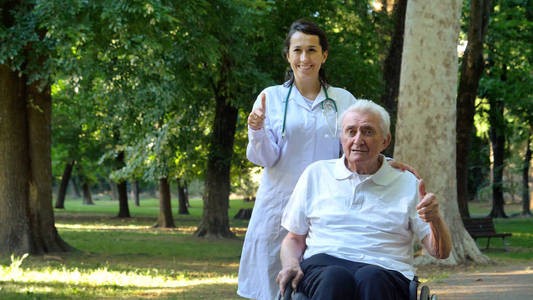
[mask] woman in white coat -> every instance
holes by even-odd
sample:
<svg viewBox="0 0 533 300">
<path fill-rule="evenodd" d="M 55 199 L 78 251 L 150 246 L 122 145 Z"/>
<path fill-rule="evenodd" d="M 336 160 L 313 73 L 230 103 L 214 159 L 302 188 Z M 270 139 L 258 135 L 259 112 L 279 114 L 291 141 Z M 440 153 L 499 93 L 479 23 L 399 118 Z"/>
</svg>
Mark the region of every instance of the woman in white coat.
<svg viewBox="0 0 533 300">
<path fill-rule="evenodd" d="M 330 86 L 326 80 L 323 64 L 328 56 L 328 43 L 325 33 L 316 24 L 303 20 L 298 20 L 292 24 L 285 42 L 284 53 L 291 69 L 286 76 L 288 81 L 281 85 L 269 87 L 260 93 L 248 118 L 248 136 L 247 157 L 251 162 L 264 168 L 253 211 L 244 242 L 239 269 L 238 284 L 238 294 L 243 297 L 264 300 L 272 300 L 278 292 L 276 277 L 281 267 L 279 252 L 281 243 L 287 232 L 280 224 L 282 213 L 300 175 L 309 164 L 318 160 L 338 158 L 341 152 L 340 144 L 337 134 L 337 117 L 356 100 L 351 93 L 343 89 Z"/>
</svg>

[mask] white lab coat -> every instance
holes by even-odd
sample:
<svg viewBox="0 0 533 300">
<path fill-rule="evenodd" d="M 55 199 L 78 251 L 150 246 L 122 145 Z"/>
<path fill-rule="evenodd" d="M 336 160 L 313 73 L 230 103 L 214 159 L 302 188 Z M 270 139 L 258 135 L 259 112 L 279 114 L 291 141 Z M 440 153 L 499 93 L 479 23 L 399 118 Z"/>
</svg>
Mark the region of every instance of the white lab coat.
<svg viewBox="0 0 533 300">
<path fill-rule="evenodd" d="M 281 268 L 279 253 L 281 243 L 287 232 L 281 225 L 281 216 L 296 183 L 303 170 L 311 163 L 318 160 L 338 158 L 341 151 L 339 139 L 335 134 L 337 118 L 356 100 L 352 94 L 342 88 L 328 87 L 328 96 L 336 101 L 338 113 L 327 104 L 324 112 L 321 105 L 326 96 L 322 88 L 310 109 L 309 101 L 304 98 L 294 85 L 288 101 L 286 124 L 286 137 L 282 138 L 282 129 L 285 101 L 289 88 L 280 85 L 267 88 L 262 92 L 266 94 L 266 117 L 263 129 L 255 131 L 248 127 L 249 142 L 247 148 L 247 158 L 252 162 L 264 168 L 253 211 L 244 242 L 239 269 L 238 284 L 238 294 L 243 297 L 264 300 L 273 300 L 279 290 L 275 280 Z M 254 108 L 261 106 L 260 94 L 254 104 Z"/>
</svg>

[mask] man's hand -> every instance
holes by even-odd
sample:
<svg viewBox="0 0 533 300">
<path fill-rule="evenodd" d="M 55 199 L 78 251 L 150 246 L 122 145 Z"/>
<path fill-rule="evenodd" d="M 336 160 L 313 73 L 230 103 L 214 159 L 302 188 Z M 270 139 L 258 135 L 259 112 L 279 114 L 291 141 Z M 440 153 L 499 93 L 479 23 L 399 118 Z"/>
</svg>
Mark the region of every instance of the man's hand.
<svg viewBox="0 0 533 300">
<path fill-rule="evenodd" d="M 304 274 L 300 267 L 300 263 L 302 255 L 305 249 L 305 239 L 307 235 L 299 235 L 289 231 L 282 242 L 280 253 L 282 268 L 278 275 L 276 280 L 279 286 L 282 297 L 285 292 L 285 288 L 290 280 L 294 291 L 296 290 L 299 281 L 303 278 Z"/>
<path fill-rule="evenodd" d="M 295 264 L 282 269 L 278 274 L 277 278 L 277 282 L 279 286 L 282 297 L 283 295 L 284 297 L 285 289 L 290 280 L 293 290 L 296 290 L 297 286 L 299 282 L 303 277 L 304 274 L 299 265 L 300 264 Z"/>
<path fill-rule="evenodd" d="M 429 223 L 431 229 L 431 233 L 422 239 L 422 242 L 429 254 L 437 258 L 442 259 L 448 258 L 451 252 L 452 246 L 452 242 L 448 227 L 444 222 L 439 213 L 438 206 L 438 202 L 435 195 L 432 193 L 426 193 L 426 189 L 424 181 L 421 179 L 418 187 L 419 197 L 420 201 L 416 207 L 418 215 L 424 222 Z"/>
<path fill-rule="evenodd" d="M 438 207 L 438 202 L 435 195 L 432 193 L 426 193 L 425 183 L 421 179 L 418 187 L 419 191 L 419 202 L 417 206 L 416 205 L 417 212 L 419 216 L 424 222 L 429 223 L 440 219 Z"/>
<path fill-rule="evenodd" d="M 265 93 L 261 93 L 261 106 L 253 110 L 249 115 L 248 120 L 248 126 L 254 130 L 259 130 L 264 127 L 264 122 L 266 115 L 266 97 Z"/>
</svg>

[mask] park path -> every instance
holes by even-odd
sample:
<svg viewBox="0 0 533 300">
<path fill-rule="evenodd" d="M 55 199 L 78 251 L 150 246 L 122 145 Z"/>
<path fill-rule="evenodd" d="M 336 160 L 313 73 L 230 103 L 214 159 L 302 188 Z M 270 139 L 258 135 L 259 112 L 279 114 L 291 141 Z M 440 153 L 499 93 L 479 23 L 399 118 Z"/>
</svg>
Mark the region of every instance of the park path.
<svg viewBox="0 0 533 300">
<path fill-rule="evenodd" d="M 533 299 L 533 264 L 529 263 L 528 264 L 518 265 L 496 266 L 484 268 L 478 271 L 464 272 L 460 272 L 452 274 L 447 278 L 425 283 L 430 289 L 432 294 L 437 294 L 438 300 L 459 299 L 482 299 L 486 300 L 495 299 L 509 300 L 520 299 Z"/>
</svg>

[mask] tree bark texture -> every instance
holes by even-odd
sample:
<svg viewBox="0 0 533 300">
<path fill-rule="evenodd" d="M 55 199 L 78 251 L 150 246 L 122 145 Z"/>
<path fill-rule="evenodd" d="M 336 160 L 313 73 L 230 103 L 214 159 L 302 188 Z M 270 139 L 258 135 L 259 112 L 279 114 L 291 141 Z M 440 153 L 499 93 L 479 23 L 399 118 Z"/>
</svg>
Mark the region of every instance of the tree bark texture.
<svg viewBox="0 0 533 300">
<path fill-rule="evenodd" d="M 25 253 L 38 254 L 67 251 L 73 249 L 60 238 L 55 227 L 52 203 L 51 140 L 51 98 L 49 86 L 42 91 L 37 89 L 37 82 L 28 86 L 26 76 L 19 77 L 17 72 L 12 72 L 7 65 L 0 65 L 0 142 L 0 217 L 0 253 L 5 254 L 15 253 L 16 255 Z"/>
<path fill-rule="evenodd" d="M 180 178 L 177 179 L 178 191 L 178 197 L 179 205 L 178 214 L 182 214 L 187 215 L 189 214 L 188 207 L 188 197 L 187 184 L 186 180 L 183 180 Z"/>
<path fill-rule="evenodd" d="M 488 216 L 496 218 L 500 217 L 507 218 L 504 208 L 503 184 L 504 162 L 505 140 L 505 134 L 504 130 L 505 126 L 504 119 L 504 102 L 500 99 L 494 99 L 489 97 L 490 110 L 489 111 L 489 121 L 490 125 L 489 134 L 491 142 L 493 156 L 492 179 L 492 209 Z"/>
<path fill-rule="evenodd" d="M 450 228 L 453 244 L 453 248 L 449 258 L 438 262 L 454 265 L 471 260 L 478 262 L 487 262 L 488 258 L 480 252 L 475 242 L 466 231 L 462 223 L 457 204 L 456 176 L 456 109 L 457 71 L 457 52 L 456 48 L 459 30 L 459 18 L 462 4 L 462 0 L 431 1 L 419 0 L 409 0 L 407 5 L 404 44 L 401 69 L 398 111 L 398 119 L 396 127 L 396 142 L 394 155 L 395 159 L 412 165 L 426 181 L 427 190 L 436 194 L 439 201 L 439 211 L 445 222 Z M 426 254 L 417 259 L 417 263 L 437 262 Z"/>
<path fill-rule="evenodd" d="M 172 216 L 171 203 L 171 199 L 170 186 L 168 182 L 168 178 L 161 178 L 159 181 L 159 214 L 157 222 L 153 227 L 171 228 L 175 228 L 175 224 Z"/>
<path fill-rule="evenodd" d="M 64 203 L 68 185 L 70 181 L 72 170 L 74 165 L 74 161 L 72 160 L 73 161 L 68 161 L 65 166 L 60 185 L 58 192 L 55 208 L 60 209 L 64 209 Z"/>
<path fill-rule="evenodd" d="M 381 98 L 381 102 L 390 114 L 391 120 L 391 132 L 394 132 L 396 123 L 397 110 L 401 67 L 404 36 L 405 20 L 405 16 L 407 4 L 407 0 L 397 0 L 394 5 L 394 12 L 395 24 L 391 42 L 389 47 L 389 51 L 384 63 L 384 68 L 383 77 L 385 84 L 385 90 Z M 388 156 L 392 156 L 394 152 L 394 137 L 393 137 L 389 146 L 384 152 Z"/>
<path fill-rule="evenodd" d="M 475 102 L 480 79 L 483 73 L 484 60 L 483 57 L 483 47 L 489 21 L 491 6 L 491 0 L 472 0 L 470 3 L 470 21 L 468 33 L 468 43 L 465 50 L 461 66 L 461 73 L 457 98 L 457 122 L 456 126 L 457 140 L 456 142 L 457 152 L 456 170 L 457 174 L 457 190 L 459 211 L 462 217 L 469 217 L 468 203 L 469 199 L 468 185 L 469 167 L 469 158 L 472 142 L 472 134 L 474 126 Z"/>
<path fill-rule="evenodd" d="M 216 103 L 214 124 L 209 147 L 209 153 L 205 185 L 205 192 L 203 198 L 203 214 L 201 222 L 195 233 L 196 236 L 201 236 L 223 238 L 231 238 L 235 236 L 230 230 L 228 213 L 230 188 L 230 175 L 231 159 L 233 152 L 233 146 L 237 120 L 238 110 L 230 104 L 222 93 L 217 93 L 215 99 Z"/>
<path fill-rule="evenodd" d="M 531 128 L 528 135 L 527 143 L 526 148 L 526 152 L 524 157 L 522 177 L 522 202 L 523 206 L 521 215 L 531 215 L 530 204 L 531 203 L 529 185 L 529 170 L 531 162 L 532 156 L 532 152 L 531 145 L 533 128 Z"/>
</svg>

